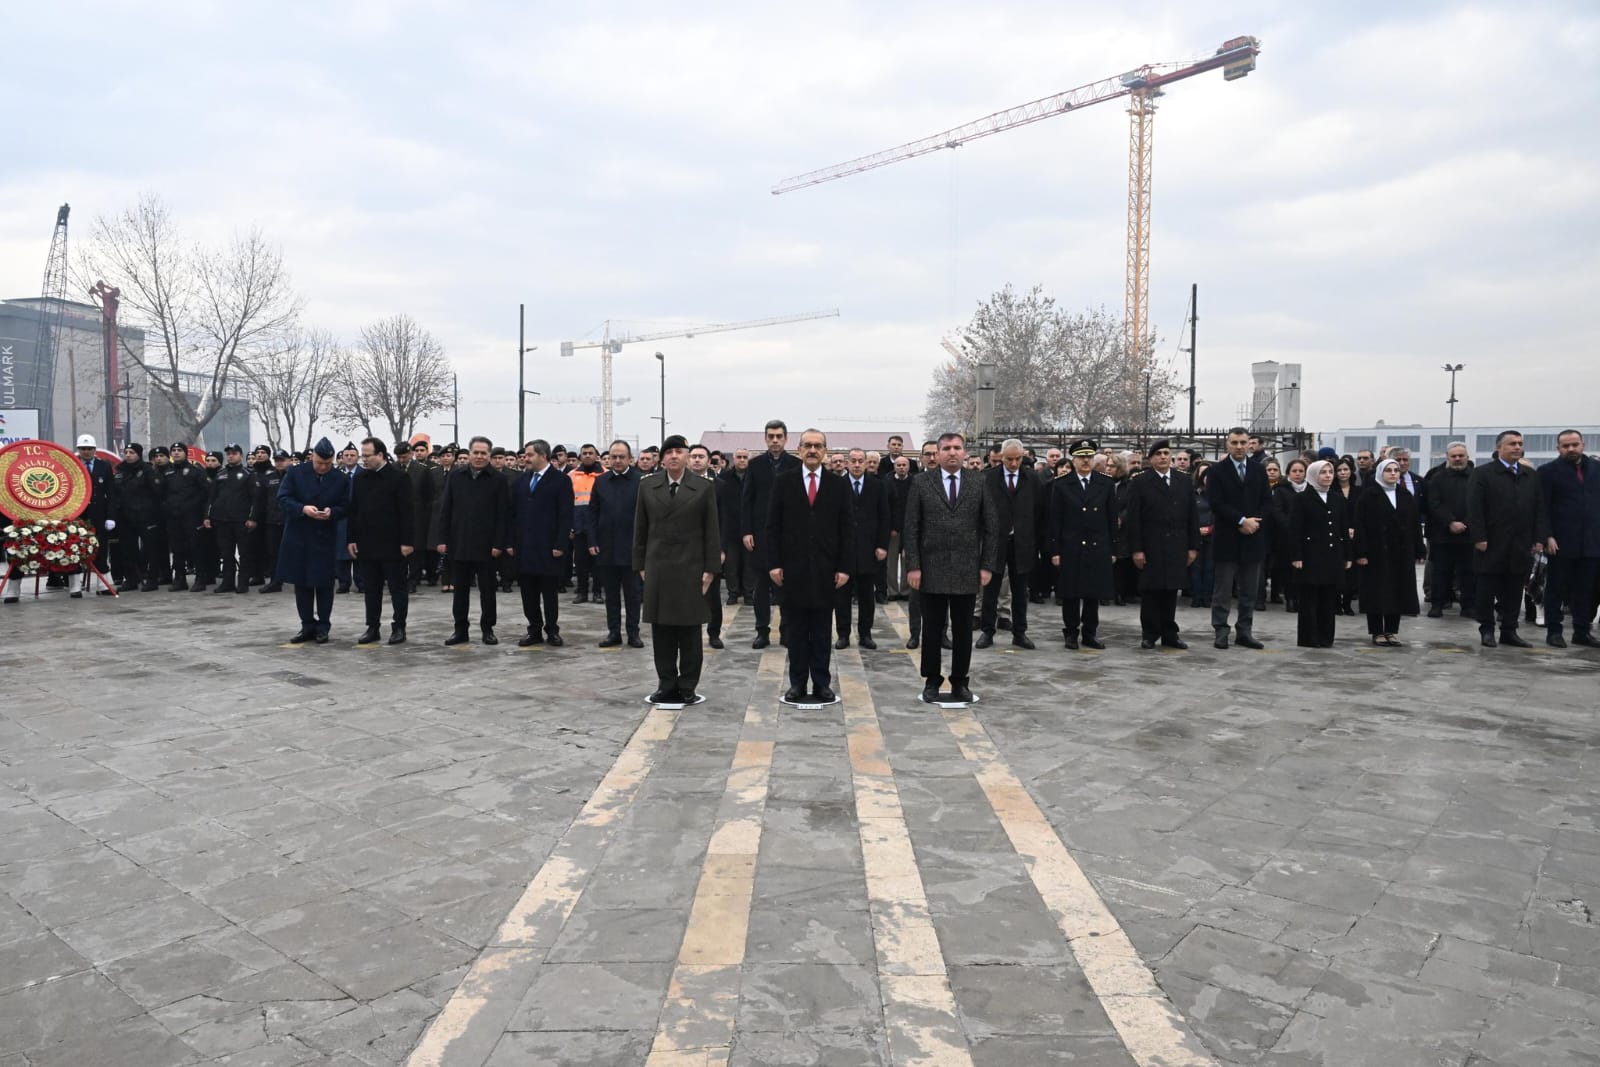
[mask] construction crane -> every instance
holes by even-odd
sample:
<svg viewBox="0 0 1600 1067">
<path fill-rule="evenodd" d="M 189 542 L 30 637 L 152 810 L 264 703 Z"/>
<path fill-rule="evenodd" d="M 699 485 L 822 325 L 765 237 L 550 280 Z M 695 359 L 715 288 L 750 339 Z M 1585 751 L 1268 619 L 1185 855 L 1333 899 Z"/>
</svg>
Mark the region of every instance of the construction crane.
<svg viewBox="0 0 1600 1067">
<path fill-rule="evenodd" d="M 839 316 L 839 309 L 730 323 L 711 324 L 672 331 L 636 335 L 624 334 L 612 337 L 610 319 L 605 322 L 602 340 L 587 342 L 562 341 L 559 352 L 562 357 L 572 357 L 578 350 L 599 349 L 601 354 L 601 431 L 596 445 L 613 440 L 613 358 L 625 344 L 680 338 L 693 338 L 699 335 L 766 327 Z"/>
<path fill-rule="evenodd" d="M 528 403 L 561 405 L 578 404 L 589 404 L 595 407 L 596 427 L 597 431 L 595 441 L 596 447 L 603 450 L 608 447 L 611 439 L 609 433 L 605 432 L 603 416 L 605 401 L 604 397 L 593 396 L 589 397 L 541 398 L 529 400 Z M 612 401 L 613 406 L 625 405 L 632 400 L 628 397 L 614 397 Z"/>
<path fill-rule="evenodd" d="M 117 400 L 122 396 L 120 384 L 117 321 L 120 299 L 120 289 L 109 285 L 101 279 L 88 289 L 89 295 L 98 301 L 102 314 L 102 350 L 106 379 L 106 447 L 118 451 L 128 440 L 131 421 L 131 382 L 125 407 L 119 411 Z"/>
<path fill-rule="evenodd" d="M 39 409 L 40 439 L 51 440 L 53 436 L 54 385 L 56 358 L 59 347 L 66 292 L 68 220 L 71 205 L 64 204 L 59 207 L 42 283 L 38 325 L 30 387 L 33 402 Z"/>
<path fill-rule="evenodd" d="M 828 182 L 941 150 L 958 148 L 967 142 L 1114 99 L 1129 97 L 1130 128 L 1125 305 L 1125 339 L 1128 353 L 1142 358 L 1148 345 L 1148 278 L 1152 179 L 1153 115 L 1167 85 L 1219 68 L 1229 82 L 1245 76 L 1255 69 L 1260 44 L 1254 36 L 1239 36 L 1224 42 L 1212 55 L 1186 62 L 1150 64 L 980 118 L 964 125 L 842 163 L 792 177 L 773 187 L 774 196 Z"/>
</svg>

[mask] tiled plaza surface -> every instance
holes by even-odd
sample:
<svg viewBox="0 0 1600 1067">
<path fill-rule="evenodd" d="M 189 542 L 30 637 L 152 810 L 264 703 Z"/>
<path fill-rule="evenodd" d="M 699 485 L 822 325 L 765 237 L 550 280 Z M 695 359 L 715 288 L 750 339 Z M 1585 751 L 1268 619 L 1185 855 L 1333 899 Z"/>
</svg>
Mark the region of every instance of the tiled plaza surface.
<svg viewBox="0 0 1600 1067">
<path fill-rule="evenodd" d="M 975 708 L 950 714 L 923 707 L 898 605 L 877 626 L 880 650 L 836 653 L 843 704 L 817 712 L 780 706 L 782 650 L 751 651 L 749 608 L 730 615 L 727 651 L 708 653 L 703 706 L 652 713 L 649 650 L 597 650 L 602 608 L 562 604 L 566 648 L 521 650 L 516 597 L 501 596 L 501 645 L 446 648 L 448 597 L 427 589 L 414 598 L 409 645 L 358 649 L 360 598 L 338 597 L 332 644 L 292 647 L 293 602 L 285 596 L 152 593 L 69 602 L 59 594 L 0 610 L 0 1067 L 191 1064 L 1004 1065 L 1218 1064 L 1533 1067 L 1600 1062 L 1600 794 L 1595 789 L 1600 653 L 1479 648 L 1469 620 L 1406 620 L 1403 650 L 1373 650 L 1353 618 L 1333 651 L 1298 651 L 1281 608 L 1257 617 L 1266 652 L 1212 650 L 1204 611 L 1180 610 L 1193 651 L 1139 652 L 1134 608 L 1106 609 L 1104 654 L 1062 650 L 1049 608 L 1034 607 L 1036 652 L 1014 652 L 1005 636 L 974 659 Z"/>
</svg>

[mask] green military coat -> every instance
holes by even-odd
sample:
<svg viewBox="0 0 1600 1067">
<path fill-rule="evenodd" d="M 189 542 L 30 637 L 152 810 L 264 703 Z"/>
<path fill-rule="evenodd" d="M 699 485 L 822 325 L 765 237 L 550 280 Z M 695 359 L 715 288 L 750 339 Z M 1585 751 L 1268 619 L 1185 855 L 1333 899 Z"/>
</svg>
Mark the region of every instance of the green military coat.
<svg viewBox="0 0 1600 1067">
<path fill-rule="evenodd" d="M 655 472 L 641 480 L 636 504 L 632 558 L 634 570 L 644 572 L 643 622 L 659 625 L 703 625 L 710 619 L 702 588 L 702 574 L 720 572 L 720 545 L 715 483 L 686 471 L 676 495 L 670 492 L 666 472 Z"/>
</svg>

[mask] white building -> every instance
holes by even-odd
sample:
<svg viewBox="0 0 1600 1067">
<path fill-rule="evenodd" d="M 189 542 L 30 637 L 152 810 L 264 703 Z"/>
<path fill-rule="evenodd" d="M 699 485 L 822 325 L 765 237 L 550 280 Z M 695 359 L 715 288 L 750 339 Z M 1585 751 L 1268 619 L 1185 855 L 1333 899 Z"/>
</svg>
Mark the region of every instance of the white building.
<svg viewBox="0 0 1600 1067">
<path fill-rule="evenodd" d="M 1424 471 L 1443 462 L 1448 443 L 1459 440 L 1465 443 L 1474 463 L 1484 462 L 1493 455 L 1496 437 L 1504 430 L 1514 429 L 1522 431 L 1526 459 L 1538 466 L 1557 457 L 1557 437 L 1563 430 L 1576 429 L 1584 435 L 1587 452 L 1600 452 L 1600 426 L 1590 425 L 1558 426 L 1499 426 L 1455 427 L 1453 435 L 1447 427 L 1411 425 L 1387 425 L 1380 421 L 1377 426 L 1368 428 L 1348 428 L 1318 434 L 1318 447 L 1332 447 L 1341 455 L 1353 455 L 1362 450 L 1377 451 L 1385 446 L 1408 448 L 1412 454 L 1412 469 Z"/>
</svg>

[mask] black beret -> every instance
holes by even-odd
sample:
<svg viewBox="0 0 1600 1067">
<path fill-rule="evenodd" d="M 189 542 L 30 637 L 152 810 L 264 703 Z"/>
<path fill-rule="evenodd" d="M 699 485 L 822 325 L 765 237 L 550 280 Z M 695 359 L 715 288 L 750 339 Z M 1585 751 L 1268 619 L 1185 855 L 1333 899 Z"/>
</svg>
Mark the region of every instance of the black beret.
<svg viewBox="0 0 1600 1067">
<path fill-rule="evenodd" d="M 1156 452 L 1164 450 L 1170 450 L 1170 442 L 1165 439 L 1160 439 L 1152 443 L 1147 450 L 1146 458 L 1153 456 Z"/>
<path fill-rule="evenodd" d="M 674 434 L 667 437 L 662 443 L 661 450 L 663 452 L 675 449 L 688 449 L 688 443 L 685 437 L 681 435 Z"/>
</svg>

